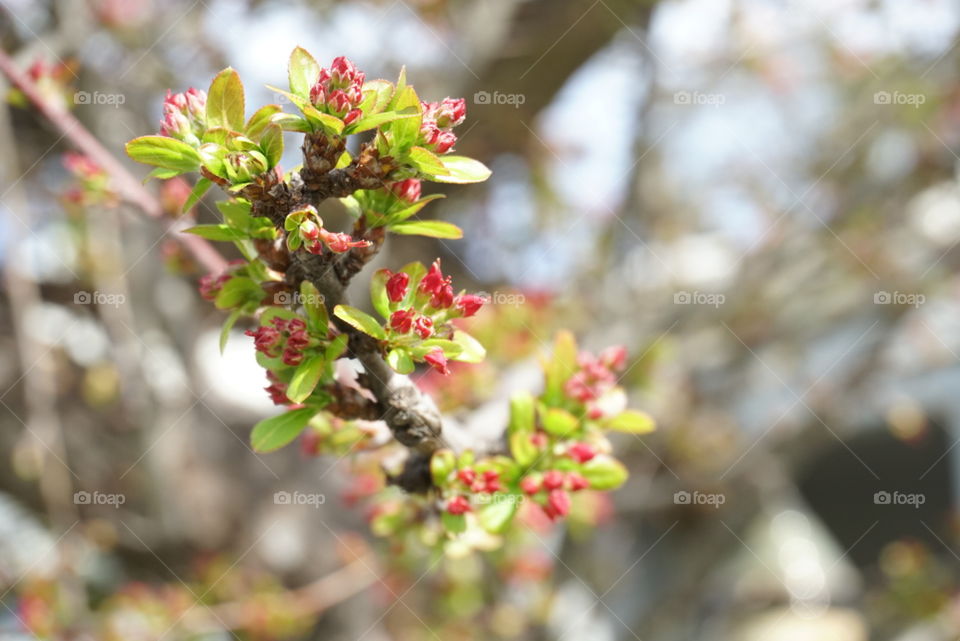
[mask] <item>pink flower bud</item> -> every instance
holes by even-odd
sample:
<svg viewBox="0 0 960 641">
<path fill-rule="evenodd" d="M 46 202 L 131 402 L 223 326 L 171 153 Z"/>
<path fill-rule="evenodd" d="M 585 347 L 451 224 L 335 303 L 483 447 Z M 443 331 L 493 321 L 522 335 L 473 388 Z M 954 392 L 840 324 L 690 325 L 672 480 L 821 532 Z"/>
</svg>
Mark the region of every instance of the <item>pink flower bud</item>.
<svg viewBox="0 0 960 641">
<path fill-rule="evenodd" d="M 318 82 L 310 88 L 310 101 L 315 107 L 319 108 L 326 104 L 326 97 L 325 84 Z"/>
<path fill-rule="evenodd" d="M 570 491 L 578 491 L 589 488 L 590 483 L 587 479 L 578 473 L 574 472 L 570 472 L 567 476 L 567 483 Z"/>
<path fill-rule="evenodd" d="M 348 126 L 354 123 L 359 120 L 362 115 L 362 111 L 359 109 L 352 109 L 343 117 L 344 123 Z"/>
<path fill-rule="evenodd" d="M 419 179 L 411 178 L 405 180 L 393 183 L 390 187 L 391 191 L 399 198 L 404 201 L 412 203 L 418 200 L 421 195 L 421 182 Z"/>
<path fill-rule="evenodd" d="M 390 302 L 400 302 L 407 294 L 410 277 L 406 272 L 399 272 L 392 275 L 388 280 L 386 284 L 386 289 Z"/>
<path fill-rule="evenodd" d="M 578 442 L 569 446 L 567 450 L 568 455 L 579 463 L 584 463 L 592 459 L 596 456 L 596 452 L 593 447 L 586 443 Z"/>
<path fill-rule="evenodd" d="M 439 127 L 444 128 L 452 127 L 461 124 L 465 118 L 466 107 L 464 98 L 452 99 L 448 97 L 441 102 L 436 109 L 436 122 Z"/>
<path fill-rule="evenodd" d="M 469 501 L 464 495 L 459 495 L 453 497 L 448 500 L 446 507 L 447 512 L 454 515 L 460 515 L 465 513 L 471 511 L 471 506 Z"/>
<path fill-rule="evenodd" d="M 548 490 L 554 490 L 563 486 L 564 482 L 564 474 L 558 470 L 549 470 L 543 474 L 543 486 Z"/>
<path fill-rule="evenodd" d="M 424 293 L 436 294 L 446 284 L 448 284 L 448 279 L 445 279 L 441 271 L 440 259 L 436 259 L 425 276 L 421 280 L 419 286 L 419 290 Z"/>
<path fill-rule="evenodd" d="M 198 288 L 201 296 L 206 300 L 213 301 L 219 293 L 223 286 L 232 276 L 228 274 L 214 275 L 216 274 L 209 274 L 201 277 Z"/>
<path fill-rule="evenodd" d="M 278 346 L 282 338 L 281 332 L 272 327 L 266 326 L 262 326 L 254 330 L 247 330 L 245 334 L 254 338 L 255 349 L 269 357 L 275 356 L 273 349 Z"/>
<path fill-rule="evenodd" d="M 414 323 L 414 329 L 421 339 L 425 340 L 433 334 L 433 320 L 426 316 L 419 316 Z"/>
<path fill-rule="evenodd" d="M 483 476 L 484 486 L 483 491 L 490 493 L 501 491 L 503 488 L 499 478 L 499 472 L 492 470 L 485 471 Z"/>
<path fill-rule="evenodd" d="M 607 348 L 599 354 L 599 359 L 605 366 L 611 370 L 618 371 L 623 369 L 626 364 L 627 352 L 625 347 L 621 346 L 613 346 Z"/>
<path fill-rule="evenodd" d="M 476 472 L 471 468 L 464 468 L 458 471 L 457 476 L 459 480 L 467 485 L 471 485 L 475 482 L 476 478 Z"/>
<path fill-rule="evenodd" d="M 428 352 L 424 357 L 424 361 L 440 373 L 444 375 L 449 375 L 450 373 L 447 363 L 447 360 L 441 348 L 436 348 Z"/>
<path fill-rule="evenodd" d="M 569 512 L 571 505 L 569 494 L 565 491 L 561 489 L 555 489 L 550 491 L 547 498 L 547 502 L 545 510 L 550 518 L 555 519 L 566 516 Z"/>
<path fill-rule="evenodd" d="M 475 295 L 468 294 L 459 296 L 455 300 L 455 304 L 458 310 L 462 313 L 463 317 L 470 317 L 476 314 L 482 307 L 486 301 L 483 297 Z"/>
<path fill-rule="evenodd" d="M 306 329 L 306 323 L 300 318 L 294 318 L 289 320 L 288 320 L 285 327 L 290 332 L 294 332 L 301 331 Z"/>
<path fill-rule="evenodd" d="M 326 231 L 325 229 L 320 229 L 320 235 L 322 240 L 330 250 L 336 253 L 343 253 L 354 247 L 366 247 L 371 244 L 369 241 L 363 240 L 356 241 L 348 234 L 340 232 L 335 233 Z"/>
<path fill-rule="evenodd" d="M 305 330 L 298 330 L 298 331 L 291 333 L 287 340 L 287 347 L 294 350 L 301 351 L 309 345 L 309 337 Z"/>
<path fill-rule="evenodd" d="M 300 224 L 299 229 L 301 237 L 305 240 L 310 241 L 318 240 L 320 236 L 320 227 L 314 222 L 310 220 L 306 220 Z"/>
<path fill-rule="evenodd" d="M 541 485 L 540 479 L 533 476 L 525 476 L 520 482 L 520 487 L 523 492 L 529 495 L 533 495 L 540 491 Z"/>
<path fill-rule="evenodd" d="M 454 298 L 452 286 L 449 284 L 449 277 L 448 282 L 441 287 L 435 292 L 430 301 L 430 305 L 435 308 L 442 309 L 448 308 L 453 305 Z"/>
<path fill-rule="evenodd" d="M 414 318 L 416 314 L 413 309 L 409 309 L 405 310 L 398 310 L 393 313 L 390 318 L 390 326 L 393 331 L 400 333 L 409 333 L 413 327 Z"/>
<path fill-rule="evenodd" d="M 344 115 L 352 106 L 348 97 L 344 91 L 338 89 L 334 91 L 328 96 L 326 104 L 330 113 L 340 116 Z"/>
<path fill-rule="evenodd" d="M 304 357 L 303 353 L 295 350 L 291 348 L 287 348 L 282 355 L 282 362 L 289 366 L 296 366 L 300 364 Z"/>
<path fill-rule="evenodd" d="M 433 146 L 433 151 L 438 154 L 444 154 L 451 150 L 458 139 L 453 132 L 445 131 L 439 134 L 435 143 Z"/>
<path fill-rule="evenodd" d="M 264 389 L 268 392 L 272 402 L 276 405 L 285 405 L 290 403 L 290 401 L 286 395 L 286 385 L 279 383 L 274 383 Z"/>
</svg>

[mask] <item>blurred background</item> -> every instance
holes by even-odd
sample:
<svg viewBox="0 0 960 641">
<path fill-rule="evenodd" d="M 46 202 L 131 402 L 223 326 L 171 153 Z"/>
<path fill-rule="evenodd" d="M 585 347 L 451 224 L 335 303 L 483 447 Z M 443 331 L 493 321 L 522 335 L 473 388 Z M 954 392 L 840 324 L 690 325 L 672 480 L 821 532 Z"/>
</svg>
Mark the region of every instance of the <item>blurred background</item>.
<svg viewBox="0 0 960 641">
<path fill-rule="evenodd" d="M 657 417 L 658 431 L 616 442 L 632 478 L 613 496 L 581 502 L 563 528 L 527 528 L 503 550 L 484 556 L 437 558 L 407 552 L 369 531 L 383 481 L 364 456 L 313 456 L 308 444 L 258 456 L 247 447 L 249 427 L 272 411 L 250 341 L 238 327 L 222 357 L 217 346 L 223 315 L 198 296 L 195 283 L 205 271 L 178 241 L 177 228 L 214 219 L 213 194 L 183 218 L 173 216 L 190 185 L 148 183 L 165 213 L 151 219 L 116 195 L 110 176 L 71 153 L 70 139 L 6 84 L 0 118 L 0 567 L 0 639 L 520 639 L 800 641 L 944 641 L 960 639 L 960 521 L 957 516 L 960 421 L 960 190 L 956 172 L 960 147 L 960 4 L 946 0 L 315 0 L 0 0 L 0 45 L 52 101 L 59 101 L 139 179 L 148 173 L 122 155 L 125 140 L 157 131 L 165 91 L 207 86 L 216 71 L 231 64 L 245 81 L 248 107 L 280 100 L 264 84 L 285 85 L 288 52 L 302 44 L 323 64 L 345 54 L 372 78 L 395 79 L 402 64 L 424 99 L 465 96 L 468 108 L 457 149 L 494 169 L 488 183 L 455 188 L 424 212 L 462 226 L 464 240 L 394 239 L 379 256 L 377 267 L 439 257 L 458 285 L 488 292 L 492 301 L 470 329 L 489 347 L 488 363 L 459 369 L 451 379 L 420 378 L 454 420 L 482 429 L 502 426 L 508 392 L 539 385 L 538 360 L 558 328 L 567 327 L 591 350 L 622 342 L 632 356 L 625 380 L 632 403 Z M 309 492 L 314 504 L 284 505 L 276 493 Z M 296 166 L 299 152 L 289 133 L 284 168 Z"/>
</svg>

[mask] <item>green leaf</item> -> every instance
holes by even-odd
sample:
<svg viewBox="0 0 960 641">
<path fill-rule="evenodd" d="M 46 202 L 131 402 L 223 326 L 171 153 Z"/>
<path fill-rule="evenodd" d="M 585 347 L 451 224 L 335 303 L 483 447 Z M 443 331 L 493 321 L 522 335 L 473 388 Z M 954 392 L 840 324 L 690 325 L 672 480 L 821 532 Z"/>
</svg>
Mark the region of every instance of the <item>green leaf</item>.
<svg viewBox="0 0 960 641">
<path fill-rule="evenodd" d="M 401 88 L 398 83 L 398 88 L 388 109 L 395 111 L 401 111 L 411 107 L 417 110 L 416 116 L 393 121 L 389 123 L 389 130 L 393 135 L 393 149 L 399 153 L 404 152 L 414 145 L 418 137 L 422 119 L 420 101 L 416 93 L 412 87 L 408 86 Z"/>
<path fill-rule="evenodd" d="M 530 441 L 530 433 L 524 432 L 516 432 L 509 434 L 508 440 L 511 454 L 520 466 L 526 467 L 530 465 L 537 459 L 539 452 L 538 448 Z"/>
<path fill-rule="evenodd" d="M 229 67 L 219 73 L 213 80 L 208 91 L 206 110 L 207 122 L 207 127 L 223 127 L 235 132 L 244 131 L 244 90 L 238 73 L 233 69 Z"/>
<path fill-rule="evenodd" d="M 432 478 L 435 485 L 442 487 L 446 482 L 456 463 L 455 457 L 452 451 L 448 449 L 443 449 L 435 451 L 430 460 L 430 469 Z"/>
<path fill-rule="evenodd" d="M 510 401 L 510 420 L 508 429 L 509 433 L 520 433 L 531 434 L 535 429 L 535 401 L 532 395 L 528 392 L 521 392 L 514 395 Z"/>
<path fill-rule="evenodd" d="M 304 280 L 301 284 L 300 290 L 301 300 L 307 314 L 310 323 L 315 332 L 326 336 L 328 329 L 329 317 L 324 303 L 324 299 L 317 288 L 309 280 Z"/>
<path fill-rule="evenodd" d="M 603 423 L 604 428 L 616 431 L 637 434 L 649 433 L 655 429 L 655 423 L 652 417 L 643 412 L 635 410 L 627 410 Z"/>
<path fill-rule="evenodd" d="M 381 79 L 375 79 L 365 83 L 362 89 L 363 99 L 359 107 L 365 116 L 380 113 L 389 105 L 394 93 L 394 86 L 391 82 Z"/>
<path fill-rule="evenodd" d="M 256 303 L 264 298 L 265 293 L 258 283 L 249 278 L 243 277 L 233 277 L 225 283 L 215 298 L 215 306 L 219 309 L 227 309 L 240 306 L 246 303 L 251 302 Z"/>
<path fill-rule="evenodd" d="M 461 346 L 462 350 L 453 360 L 470 363 L 480 363 L 485 359 L 486 351 L 482 344 L 471 335 L 464 331 L 457 329 L 454 334 L 453 341 Z"/>
<path fill-rule="evenodd" d="M 414 364 L 410 352 L 404 348 L 398 347 L 390 351 L 387 355 L 386 361 L 394 371 L 400 374 L 410 374 L 414 369 Z"/>
<path fill-rule="evenodd" d="M 306 426 L 310 420 L 316 413 L 315 409 L 307 407 L 288 411 L 282 414 L 262 420 L 255 425 L 251 434 L 251 444 L 254 450 L 261 453 L 266 453 L 274 451 L 293 441 Z"/>
<path fill-rule="evenodd" d="M 260 147 L 267 161 L 268 169 L 271 169 L 277 165 L 282 157 L 283 149 L 283 132 L 280 126 L 273 124 L 268 124 L 264 130 L 260 142 Z"/>
<path fill-rule="evenodd" d="M 387 220 L 387 224 L 395 224 L 403 221 L 420 211 L 429 202 L 446 197 L 442 194 L 433 194 L 420 199 L 406 208 L 395 211 L 388 216 Z"/>
<path fill-rule="evenodd" d="M 549 405 L 554 406 L 561 404 L 564 398 L 564 385 L 577 368 L 577 348 L 575 340 L 572 334 L 566 331 L 560 331 L 556 336 L 553 354 L 546 366 L 546 387 L 543 400 Z"/>
<path fill-rule="evenodd" d="M 324 372 L 327 362 L 323 356 L 315 355 L 306 359 L 299 365 L 294 373 L 286 393 L 287 397 L 292 401 L 296 403 L 301 403 L 311 394 L 319 382 Z"/>
<path fill-rule="evenodd" d="M 183 205 L 182 212 L 186 212 L 193 208 L 205 194 L 213 184 L 209 179 L 201 177 L 194 186 Z"/>
<path fill-rule="evenodd" d="M 431 176 L 438 174 L 444 174 L 448 173 L 440 157 L 423 147 L 415 146 L 408 151 L 408 161 L 421 172 L 426 175 Z"/>
<path fill-rule="evenodd" d="M 320 66 L 310 53 L 298 46 L 292 52 L 289 60 L 288 73 L 289 84 L 291 93 L 305 98 L 309 97 L 311 87 L 317 81 L 320 71 Z"/>
<path fill-rule="evenodd" d="M 255 141 L 259 141 L 261 135 L 267 126 L 273 122 L 273 117 L 282 112 L 281 106 L 276 104 L 270 104 L 262 107 L 255 112 L 246 123 L 244 130 L 245 135 L 249 138 Z"/>
<path fill-rule="evenodd" d="M 417 235 L 435 238 L 446 239 L 459 239 L 463 237 L 463 231 L 458 227 L 451 223 L 443 221 L 424 221 L 409 221 L 394 223 L 387 226 L 387 228 L 390 232 L 402 235 Z"/>
<path fill-rule="evenodd" d="M 343 355 L 347 348 L 349 337 L 347 334 L 340 334 L 329 344 L 324 353 L 324 357 L 332 366 L 332 363 Z"/>
<path fill-rule="evenodd" d="M 359 309 L 345 305 L 337 305 L 334 310 L 334 315 L 358 330 L 379 340 L 384 340 L 386 336 L 384 331 L 380 324 L 373 317 Z"/>
<path fill-rule="evenodd" d="M 233 241 L 242 240 L 248 238 L 248 234 L 244 231 L 237 229 L 225 224 L 202 224 L 183 230 L 184 232 L 193 234 L 210 240 L 219 241 Z"/>
<path fill-rule="evenodd" d="M 223 354 L 231 331 L 236 322 L 244 312 L 240 309 L 235 309 L 230 314 L 222 327 L 219 340 L 219 347 L 221 355 Z"/>
<path fill-rule="evenodd" d="M 223 216 L 226 223 L 232 227 L 245 231 L 249 230 L 253 220 L 251 216 L 252 207 L 250 203 L 244 200 L 234 199 L 236 200 L 217 201 L 216 205 Z"/>
<path fill-rule="evenodd" d="M 482 162 L 463 156 L 451 155 L 442 157 L 441 160 L 446 172 L 434 176 L 431 180 L 443 183 L 464 184 L 482 182 L 488 179 L 492 172 Z"/>
<path fill-rule="evenodd" d="M 279 113 L 271 117 L 271 122 L 276 124 L 286 131 L 291 131 L 303 133 L 312 133 L 312 128 L 309 122 L 304 118 L 295 114 Z"/>
<path fill-rule="evenodd" d="M 391 272 L 386 269 L 382 269 L 375 272 L 371 278 L 370 283 L 370 291 L 371 301 L 374 308 L 384 319 L 389 319 L 391 314 L 390 308 L 390 302 L 386 288 L 386 284 L 391 276 Z"/>
<path fill-rule="evenodd" d="M 627 469 L 617 460 L 607 455 L 600 454 L 581 466 L 581 473 L 590 484 L 590 488 L 596 490 L 610 490 L 615 489 L 623 484 L 629 476 Z"/>
<path fill-rule="evenodd" d="M 461 345 L 451 340 L 432 338 L 423 341 L 411 349 L 412 357 L 418 360 L 421 359 L 430 352 L 439 347 L 443 352 L 444 356 L 449 359 L 453 359 L 460 354 L 463 349 Z"/>
<path fill-rule="evenodd" d="M 444 527 L 449 533 L 456 534 L 463 533 L 466 529 L 466 520 L 465 515 L 461 514 L 455 515 L 445 511 L 441 515 L 441 520 Z"/>
<path fill-rule="evenodd" d="M 549 433 L 561 437 L 567 437 L 574 433 L 578 428 L 580 424 L 579 420 L 573 415 L 565 410 L 558 408 L 549 408 L 545 413 L 543 417 L 543 423 L 544 429 Z"/>
<path fill-rule="evenodd" d="M 370 130 L 390 122 L 404 118 L 409 118 L 416 117 L 418 113 L 402 113 L 393 111 L 368 115 L 361 118 L 350 126 L 345 129 L 345 133 L 358 133 Z"/>
<path fill-rule="evenodd" d="M 143 181 L 145 185 L 150 179 L 154 178 L 166 180 L 177 176 L 184 172 L 177 170 L 159 167 L 152 170 Z"/>
<path fill-rule="evenodd" d="M 514 495 L 493 495 L 494 502 L 487 505 L 479 512 L 478 519 L 481 526 L 487 531 L 494 534 L 503 532 L 512 520 L 518 509 L 520 502 L 523 499 L 522 495 Z M 502 500 L 495 500 L 498 498 Z"/>
<path fill-rule="evenodd" d="M 198 170 L 200 165 L 200 156 L 195 148 L 183 142 L 166 136 L 151 135 L 135 138 L 126 144 L 127 154 L 135 161 L 182 173 Z"/>
</svg>

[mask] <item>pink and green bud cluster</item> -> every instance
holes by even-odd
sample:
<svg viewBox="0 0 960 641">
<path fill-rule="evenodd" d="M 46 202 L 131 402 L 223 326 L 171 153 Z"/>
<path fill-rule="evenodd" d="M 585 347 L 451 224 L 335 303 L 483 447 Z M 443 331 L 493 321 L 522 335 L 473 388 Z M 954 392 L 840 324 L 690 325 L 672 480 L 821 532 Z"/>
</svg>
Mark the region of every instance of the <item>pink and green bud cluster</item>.
<svg viewBox="0 0 960 641">
<path fill-rule="evenodd" d="M 299 318 L 287 319 L 278 316 L 270 319 L 269 324 L 260 326 L 255 330 L 246 330 L 246 335 L 253 337 L 256 350 L 269 358 L 280 358 L 285 365 L 296 366 L 300 364 L 304 357 L 304 350 L 315 345 L 317 341 L 311 339 L 305 322 Z"/>
<path fill-rule="evenodd" d="M 310 102 L 319 110 L 342 119 L 348 125 L 358 120 L 362 114 L 359 106 L 363 99 L 362 91 L 365 78 L 365 74 L 361 71 L 346 57 L 340 56 L 334 59 L 330 67 L 321 69 L 317 79 L 310 89 Z"/>
<path fill-rule="evenodd" d="M 333 232 L 324 228 L 322 220 L 313 206 L 308 205 L 287 215 L 284 226 L 287 233 L 287 246 L 290 251 L 294 251 L 302 246 L 311 254 L 322 254 L 325 246 L 329 251 L 336 253 L 343 253 L 353 248 L 366 247 L 370 245 L 370 241 L 353 239 L 350 235 L 342 232 Z"/>
<path fill-rule="evenodd" d="M 419 142 L 422 146 L 438 154 L 444 154 L 450 151 L 458 139 L 451 129 L 464 121 L 466 112 L 465 100 L 463 98 L 453 99 L 449 97 L 440 102 L 422 102 L 422 115 Z"/>
<path fill-rule="evenodd" d="M 174 94 L 168 89 L 163 105 L 163 115 L 159 134 L 177 139 L 197 147 L 206 128 L 206 106 L 207 96 L 205 92 L 191 87 L 186 92 Z"/>
<path fill-rule="evenodd" d="M 567 381 L 564 388 L 566 395 L 587 407 L 588 416 L 593 419 L 599 419 L 607 413 L 600 402 L 606 395 L 616 388 L 617 380 L 616 372 L 622 371 L 626 363 L 626 350 L 621 346 L 607 348 L 598 357 L 586 352 L 581 352 L 577 359 L 578 369 Z"/>
</svg>

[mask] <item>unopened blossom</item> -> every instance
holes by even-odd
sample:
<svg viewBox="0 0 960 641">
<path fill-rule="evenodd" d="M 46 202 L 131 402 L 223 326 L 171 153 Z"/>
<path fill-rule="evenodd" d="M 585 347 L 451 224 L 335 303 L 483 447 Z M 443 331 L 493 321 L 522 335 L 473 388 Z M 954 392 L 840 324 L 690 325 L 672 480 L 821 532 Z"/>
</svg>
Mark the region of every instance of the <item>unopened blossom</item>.
<svg viewBox="0 0 960 641">
<path fill-rule="evenodd" d="M 564 482 L 564 474 L 558 470 L 550 470 L 545 472 L 542 480 L 544 489 L 552 490 L 563 487 Z"/>
<path fill-rule="evenodd" d="M 390 318 L 390 326 L 393 331 L 400 333 L 408 333 L 412 330 L 414 321 L 416 314 L 411 308 L 406 310 L 398 310 L 393 313 Z"/>
<path fill-rule="evenodd" d="M 596 450 L 590 445 L 586 443 L 578 442 L 569 446 L 566 453 L 573 459 L 579 463 L 584 463 L 592 459 L 596 456 Z"/>
<path fill-rule="evenodd" d="M 447 98 L 438 103 L 422 102 L 422 115 L 419 143 L 426 148 L 438 154 L 444 154 L 451 150 L 457 139 L 455 134 L 451 131 L 452 127 L 461 124 L 465 117 L 466 108 L 464 99 L 455 99 Z"/>
<path fill-rule="evenodd" d="M 358 107 L 363 99 L 362 89 L 366 75 L 345 57 L 341 56 L 334 59 L 330 67 L 321 69 L 317 79 L 310 89 L 310 101 L 317 109 L 343 119 L 349 125 L 359 119 L 362 114 Z"/>
<path fill-rule="evenodd" d="M 340 232 L 329 232 L 324 229 L 320 229 L 320 237 L 323 242 L 329 249 L 335 253 L 343 253 L 355 247 L 366 247 L 371 245 L 370 241 L 362 240 L 355 240 L 348 234 Z"/>
<path fill-rule="evenodd" d="M 458 495 L 449 499 L 446 506 L 447 512 L 454 515 L 461 515 L 471 510 L 471 506 L 468 499 L 462 495 Z"/>
<path fill-rule="evenodd" d="M 415 178 L 411 178 L 401 181 L 395 182 L 390 185 L 390 191 L 400 199 L 407 202 L 412 203 L 418 200 L 421 195 L 421 181 Z"/>
<path fill-rule="evenodd" d="M 414 329 L 421 339 L 428 339 L 433 333 L 433 322 L 428 316 L 419 316 L 414 323 Z"/>
<path fill-rule="evenodd" d="M 403 300 L 407 293 L 410 279 L 409 273 L 399 272 L 394 274 L 387 280 L 386 289 L 390 302 L 399 302 Z"/>
<path fill-rule="evenodd" d="M 503 489 L 500 479 L 500 475 L 498 471 L 494 470 L 486 470 L 483 475 L 483 484 L 482 491 L 489 493 L 494 493 Z"/>
<path fill-rule="evenodd" d="M 268 387 L 264 388 L 268 393 L 272 401 L 276 405 L 285 405 L 290 403 L 290 401 L 286 395 L 287 385 L 278 379 L 274 372 L 267 370 L 267 377 L 271 383 Z"/>
<path fill-rule="evenodd" d="M 458 470 L 457 474 L 457 478 L 462 482 L 467 485 L 472 485 L 476 480 L 477 476 L 476 471 L 468 467 Z"/>
<path fill-rule="evenodd" d="M 440 373 L 444 375 L 449 375 L 450 371 L 447 363 L 447 359 L 441 348 L 436 348 L 428 352 L 424 357 L 424 361 Z"/>
<path fill-rule="evenodd" d="M 304 357 L 303 353 L 292 348 L 286 348 L 282 355 L 282 362 L 289 366 L 296 366 L 300 364 Z"/>
<path fill-rule="evenodd" d="M 566 516 L 569 512 L 571 505 L 570 495 L 564 489 L 554 489 L 549 492 L 547 496 L 547 501 L 544 510 L 549 517 L 554 520 Z"/>
<path fill-rule="evenodd" d="M 442 275 L 439 258 L 431 266 L 427 274 L 424 276 L 419 285 L 419 290 L 423 293 L 431 294 L 430 305 L 435 308 L 441 309 L 450 307 L 453 303 L 453 290 L 451 284 L 451 277 Z"/>
<path fill-rule="evenodd" d="M 213 301 L 219 293 L 226 282 L 233 276 L 229 274 L 209 274 L 200 278 L 198 290 L 202 298 L 209 301 Z"/>
<path fill-rule="evenodd" d="M 269 357 L 276 357 L 275 348 L 279 346 L 283 340 L 283 336 L 277 328 L 269 326 L 261 326 L 254 330 L 247 330 L 245 334 L 254 338 L 255 349 L 260 352 Z"/>
<path fill-rule="evenodd" d="M 571 472 L 567 474 L 566 482 L 567 480 L 567 486 L 570 491 L 577 491 L 589 488 L 590 483 L 587 479 L 577 472 Z"/>
<path fill-rule="evenodd" d="M 464 317 L 470 317 L 476 314 L 486 302 L 485 298 L 481 296 L 470 294 L 465 294 L 456 297 L 454 303 L 456 307 Z"/>
<path fill-rule="evenodd" d="M 534 476 L 525 476 L 520 482 L 520 487 L 523 492 L 529 495 L 533 495 L 540 491 L 541 487 L 541 480 Z"/>
<path fill-rule="evenodd" d="M 160 134 L 177 139 L 192 145 L 197 146 L 206 128 L 206 108 L 207 94 L 201 90 L 190 88 L 186 92 L 174 94 L 168 89 L 163 106 L 163 116 L 161 122 Z"/>
</svg>

